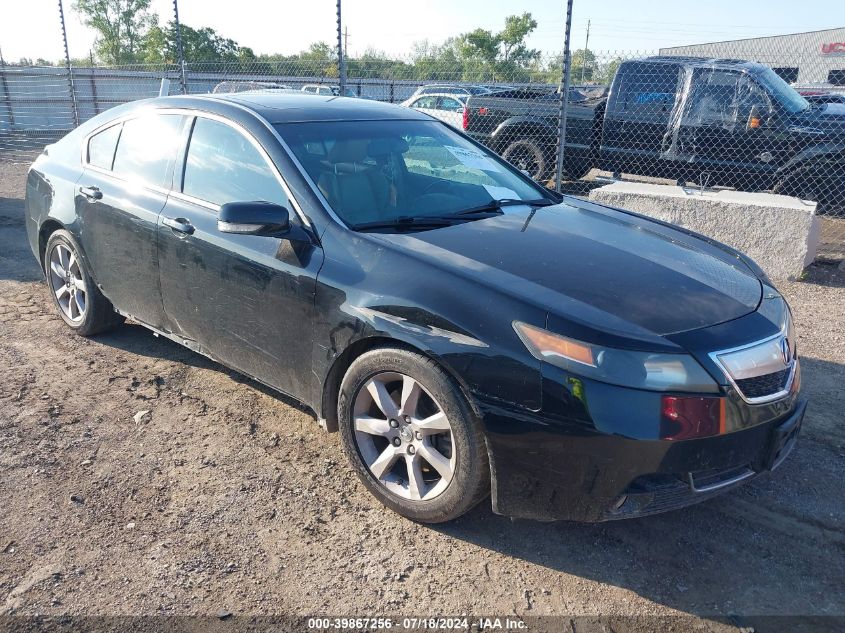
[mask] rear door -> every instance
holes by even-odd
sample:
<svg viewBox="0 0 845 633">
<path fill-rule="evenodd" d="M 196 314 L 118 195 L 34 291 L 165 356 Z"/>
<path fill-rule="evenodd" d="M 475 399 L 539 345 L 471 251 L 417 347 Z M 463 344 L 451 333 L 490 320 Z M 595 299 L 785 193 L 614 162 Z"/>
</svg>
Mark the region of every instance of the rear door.
<svg viewBox="0 0 845 633">
<path fill-rule="evenodd" d="M 187 146 L 175 176 L 174 191 L 162 213 L 158 229 L 161 288 L 170 331 L 195 342 L 214 358 L 297 398 L 308 397 L 316 275 L 322 263 L 322 250 L 313 242 L 294 242 L 276 237 L 220 233 L 217 229 L 218 207 L 227 202 L 260 200 L 280 204 L 289 209 L 292 224 L 302 224 L 293 201 L 265 151 L 246 130 L 225 120 L 198 116 L 189 131 Z"/>
<path fill-rule="evenodd" d="M 436 106 L 437 112 L 436 116 L 445 122 L 457 129 L 462 129 L 463 123 L 464 104 L 455 98 L 447 96 L 442 96 L 438 98 Z"/>
<path fill-rule="evenodd" d="M 158 327 L 164 322 L 158 279 L 157 228 L 158 216 L 167 199 L 180 129 L 185 119 L 182 115 L 151 112 L 99 131 L 88 139 L 84 157 L 85 169 L 79 181 L 75 202 L 82 227 L 80 233 L 82 246 L 90 262 L 97 283 L 107 298 L 119 309 L 146 323 Z"/>
</svg>

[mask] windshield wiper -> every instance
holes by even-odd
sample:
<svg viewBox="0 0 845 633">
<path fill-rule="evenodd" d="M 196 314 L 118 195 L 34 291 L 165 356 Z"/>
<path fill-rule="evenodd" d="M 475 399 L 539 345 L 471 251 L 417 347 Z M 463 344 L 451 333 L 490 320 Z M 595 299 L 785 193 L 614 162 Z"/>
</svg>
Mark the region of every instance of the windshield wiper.
<svg viewBox="0 0 845 633">
<path fill-rule="evenodd" d="M 501 208 L 508 206 L 524 205 L 536 207 L 542 207 L 554 205 L 559 203 L 547 198 L 539 198 L 530 200 L 508 199 L 491 200 L 490 202 L 453 214 L 455 216 L 464 216 L 487 212 L 497 212 L 502 213 Z"/>
<path fill-rule="evenodd" d="M 357 231 L 374 229 L 391 228 L 398 230 L 410 230 L 448 226 L 458 222 L 463 222 L 490 217 L 503 214 L 502 207 L 509 206 L 524 205 L 536 207 L 543 207 L 558 204 L 554 200 L 544 198 L 529 200 L 507 199 L 499 200 L 492 200 L 488 203 L 448 215 L 420 216 L 401 216 L 396 218 L 363 223 L 355 225 L 351 228 Z"/>
<path fill-rule="evenodd" d="M 453 217 L 429 216 L 402 216 L 394 219 L 367 222 L 358 224 L 353 226 L 353 230 L 359 231 L 364 230 L 386 228 L 393 228 L 399 230 L 405 230 L 421 228 L 433 228 L 451 225 L 458 219 Z"/>
</svg>

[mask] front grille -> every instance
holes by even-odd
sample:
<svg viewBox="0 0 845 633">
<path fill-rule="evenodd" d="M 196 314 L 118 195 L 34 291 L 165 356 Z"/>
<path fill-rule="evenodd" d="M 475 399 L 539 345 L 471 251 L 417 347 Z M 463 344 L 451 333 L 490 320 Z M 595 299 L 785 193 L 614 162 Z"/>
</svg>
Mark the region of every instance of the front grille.
<svg viewBox="0 0 845 633">
<path fill-rule="evenodd" d="M 786 368 L 780 371 L 756 377 L 738 380 L 736 382 L 737 386 L 746 398 L 759 398 L 769 396 L 785 390 L 791 369 L 792 368 Z"/>
</svg>

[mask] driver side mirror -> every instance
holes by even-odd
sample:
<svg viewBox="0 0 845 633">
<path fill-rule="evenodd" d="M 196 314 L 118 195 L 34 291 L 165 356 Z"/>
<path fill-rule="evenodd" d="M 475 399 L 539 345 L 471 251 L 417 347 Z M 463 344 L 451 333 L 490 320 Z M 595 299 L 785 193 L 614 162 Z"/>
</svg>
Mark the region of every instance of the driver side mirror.
<svg viewBox="0 0 845 633">
<path fill-rule="evenodd" d="M 220 232 L 233 234 L 256 235 L 274 235 L 287 232 L 291 229 L 289 213 L 285 207 L 274 203 L 258 201 L 232 202 L 222 205 L 219 211 L 217 225 Z"/>
</svg>

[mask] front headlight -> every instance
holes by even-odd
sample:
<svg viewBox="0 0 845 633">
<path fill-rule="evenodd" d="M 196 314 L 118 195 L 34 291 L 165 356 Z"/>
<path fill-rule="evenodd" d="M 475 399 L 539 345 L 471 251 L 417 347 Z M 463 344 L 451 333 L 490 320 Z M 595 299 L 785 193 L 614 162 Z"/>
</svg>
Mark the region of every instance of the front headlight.
<svg viewBox="0 0 845 633">
<path fill-rule="evenodd" d="M 584 377 L 620 386 L 657 391 L 671 391 L 717 393 L 719 389 L 716 383 L 694 358 L 687 354 L 651 353 L 610 348 L 586 343 L 562 336 L 515 320 L 513 326 L 516 332 L 533 356 L 543 361 Z"/>
</svg>

